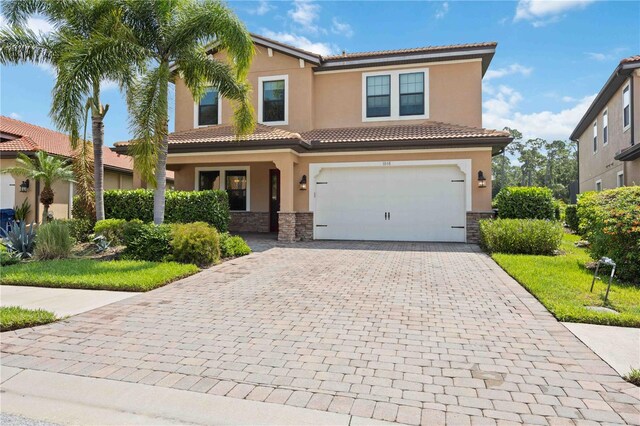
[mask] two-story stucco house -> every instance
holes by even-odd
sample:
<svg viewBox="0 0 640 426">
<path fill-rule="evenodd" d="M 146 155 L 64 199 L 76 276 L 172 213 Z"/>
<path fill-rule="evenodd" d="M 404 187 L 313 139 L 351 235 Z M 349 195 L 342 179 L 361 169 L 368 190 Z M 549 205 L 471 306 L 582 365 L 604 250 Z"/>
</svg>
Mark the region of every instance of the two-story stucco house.
<svg viewBox="0 0 640 426">
<path fill-rule="evenodd" d="M 198 102 L 178 77 L 175 82 L 175 132 L 170 135 L 167 168 L 175 172 L 175 188 L 181 190 L 225 189 L 229 195 L 233 231 L 278 232 L 279 240 L 290 241 L 302 239 L 473 241 L 477 240 L 477 220 L 491 214 L 491 159 L 512 140 L 506 132 L 482 129 L 482 79 L 496 50 L 496 42 L 322 56 L 256 35 L 252 36 L 257 50 L 249 75 L 258 125 L 254 133 L 237 141 L 231 128 L 233 106 L 213 88 Z M 215 59 L 224 60 L 223 52 L 211 51 Z M 126 142 L 118 148 L 126 150 Z"/>
<path fill-rule="evenodd" d="M 622 59 L 586 112 L 571 135 L 571 140 L 578 143 L 579 181 L 579 192 L 593 191 L 640 184 L 640 112 L 636 107 L 640 102 L 640 55 Z"/>
</svg>

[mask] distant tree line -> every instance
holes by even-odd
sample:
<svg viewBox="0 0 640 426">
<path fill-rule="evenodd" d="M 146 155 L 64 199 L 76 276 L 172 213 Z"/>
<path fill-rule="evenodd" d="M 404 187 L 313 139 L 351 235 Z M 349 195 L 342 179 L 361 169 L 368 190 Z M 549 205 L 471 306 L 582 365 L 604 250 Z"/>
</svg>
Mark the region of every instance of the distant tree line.
<svg viewBox="0 0 640 426">
<path fill-rule="evenodd" d="M 530 186 L 547 187 L 551 189 L 555 198 L 569 202 L 568 185 L 577 179 L 577 150 L 575 144 L 570 141 L 555 140 L 550 142 L 540 138 L 523 140 L 522 133 L 515 129 L 505 128 L 504 130 L 509 131 L 514 139 L 512 143 L 508 145 L 503 153 L 494 157 L 492 161 L 493 174 L 494 178 L 492 194 L 494 197 L 502 188 L 512 186 Z M 512 159 L 517 161 L 512 163 Z"/>
</svg>

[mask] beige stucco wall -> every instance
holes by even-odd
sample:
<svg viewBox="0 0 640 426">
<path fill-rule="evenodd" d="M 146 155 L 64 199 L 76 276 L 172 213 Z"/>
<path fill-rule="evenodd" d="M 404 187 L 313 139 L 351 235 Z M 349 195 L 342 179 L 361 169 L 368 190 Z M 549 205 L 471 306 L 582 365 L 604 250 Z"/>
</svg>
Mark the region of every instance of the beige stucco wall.
<svg viewBox="0 0 640 426">
<path fill-rule="evenodd" d="M 593 147 L 593 121 L 579 138 L 579 176 L 580 192 L 595 190 L 595 184 L 597 180 L 602 180 L 602 189 L 609 189 L 617 187 L 617 173 L 624 170 L 623 162 L 613 159 L 617 152 L 631 145 L 631 129 L 623 130 L 622 119 L 622 91 L 627 83 L 625 82 L 611 98 L 605 107 L 597 115 L 598 129 L 598 150 L 594 154 Z M 609 141 L 607 145 L 603 145 L 603 123 L 602 114 L 606 108 L 608 112 L 608 119 Z M 637 108 L 632 112 L 635 120 L 639 122 Z M 636 83 L 634 90 L 637 94 L 640 88 Z"/>
<path fill-rule="evenodd" d="M 168 163 L 170 169 L 176 172 L 176 189 L 193 190 L 195 183 L 195 167 L 232 166 L 250 166 L 250 183 L 251 211 L 269 211 L 268 197 L 269 193 L 268 183 L 269 169 L 276 167 L 281 170 L 281 202 L 286 205 L 285 192 L 291 193 L 293 200 L 292 207 L 294 211 L 307 211 L 309 207 L 309 191 L 299 191 L 298 184 L 303 175 L 309 176 L 309 164 L 314 163 L 425 160 L 460 159 L 472 159 L 471 175 L 472 203 L 472 211 L 487 211 L 491 209 L 491 150 L 487 149 L 482 151 L 467 151 L 463 150 L 441 151 L 434 150 L 421 152 L 360 154 L 350 155 L 329 154 L 320 156 L 306 156 L 283 152 L 273 153 L 260 152 L 247 154 L 232 154 L 200 153 L 192 155 L 169 156 Z M 483 171 L 487 179 L 487 188 L 478 188 L 475 177 L 479 169 Z M 287 173 L 286 166 L 293 164 L 292 178 L 286 179 Z"/>
<path fill-rule="evenodd" d="M 256 45 L 256 53 L 248 79 L 253 88 L 252 96 L 254 108 L 258 115 L 258 77 L 288 74 L 288 124 L 277 126 L 290 131 L 301 132 L 317 128 L 368 126 L 417 123 L 425 120 L 378 121 L 362 122 L 362 73 L 381 70 L 378 68 L 371 68 L 324 73 L 314 73 L 311 64 L 303 62 L 304 68 L 300 67 L 299 59 L 274 51 L 270 58 L 266 48 Z M 481 60 L 477 60 L 384 67 L 389 70 L 428 68 L 428 99 L 430 120 L 478 127 L 482 127 L 482 79 Z M 189 130 L 194 127 L 194 100 L 184 82 L 178 78 L 175 87 L 175 131 Z M 221 105 L 222 111 L 222 124 L 232 123 L 233 105 L 227 100 L 223 100 Z M 217 58 L 224 61 L 224 56 L 218 53 Z"/>
</svg>

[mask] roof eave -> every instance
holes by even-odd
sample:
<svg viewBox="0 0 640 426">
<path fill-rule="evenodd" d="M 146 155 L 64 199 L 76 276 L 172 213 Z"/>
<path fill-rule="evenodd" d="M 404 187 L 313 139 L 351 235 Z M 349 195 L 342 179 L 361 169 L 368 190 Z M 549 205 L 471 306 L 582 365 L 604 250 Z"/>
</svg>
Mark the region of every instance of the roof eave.
<svg viewBox="0 0 640 426">
<path fill-rule="evenodd" d="M 614 159 L 620 161 L 631 161 L 640 158 L 640 144 L 637 144 L 625 149 L 615 155 Z"/>
<path fill-rule="evenodd" d="M 215 152 L 226 151 L 249 150 L 276 149 L 289 148 L 298 152 L 304 152 L 310 148 L 309 144 L 299 139 L 281 139 L 277 140 L 244 140 L 225 142 L 205 142 L 169 143 L 168 154 L 181 153 Z"/>
<path fill-rule="evenodd" d="M 625 63 L 619 64 L 598 93 L 589 107 L 570 136 L 570 140 L 575 141 L 583 134 L 592 123 L 595 117 L 631 73 L 635 69 L 640 68 L 640 61 L 633 63 Z"/>
</svg>

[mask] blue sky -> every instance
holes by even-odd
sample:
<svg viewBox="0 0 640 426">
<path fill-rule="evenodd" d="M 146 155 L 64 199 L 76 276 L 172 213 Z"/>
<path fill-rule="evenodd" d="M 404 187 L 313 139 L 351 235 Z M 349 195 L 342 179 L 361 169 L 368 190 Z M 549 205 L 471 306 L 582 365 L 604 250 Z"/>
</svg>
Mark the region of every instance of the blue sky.
<svg viewBox="0 0 640 426">
<path fill-rule="evenodd" d="M 490 128 L 515 127 L 529 137 L 566 139 L 596 94 L 622 58 L 640 54 L 640 2 L 575 0 L 555 1 L 523 0 L 487 2 L 482 1 L 386 2 L 275 1 L 234 1 L 229 3 L 250 30 L 321 54 L 375 50 L 484 41 L 498 41 L 498 49 L 483 83 L 483 125 Z M 46 127 L 52 127 L 48 114 L 54 75 L 46 66 L 22 65 L 2 67 L 0 74 L 0 113 Z M 106 140 L 108 144 L 128 139 L 127 112 L 122 96 L 113 84 L 104 83 L 103 102 L 111 104 L 105 123 Z M 48 31 L 49 25 L 36 17 L 28 22 L 35 30 Z"/>
</svg>

